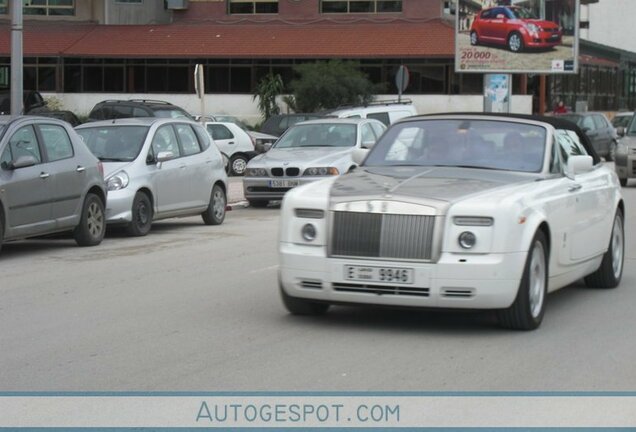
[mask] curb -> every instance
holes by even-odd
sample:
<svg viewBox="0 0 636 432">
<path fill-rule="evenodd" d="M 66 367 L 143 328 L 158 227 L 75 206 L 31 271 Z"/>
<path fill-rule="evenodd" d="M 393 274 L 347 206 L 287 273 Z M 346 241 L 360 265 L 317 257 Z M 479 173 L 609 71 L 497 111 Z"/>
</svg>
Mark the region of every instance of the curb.
<svg viewBox="0 0 636 432">
<path fill-rule="evenodd" d="M 235 209 L 245 208 L 249 207 L 249 202 L 246 200 L 242 201 L 227 204 L 226 207 L 226 211 L 237 210 Z"/>
</svg>

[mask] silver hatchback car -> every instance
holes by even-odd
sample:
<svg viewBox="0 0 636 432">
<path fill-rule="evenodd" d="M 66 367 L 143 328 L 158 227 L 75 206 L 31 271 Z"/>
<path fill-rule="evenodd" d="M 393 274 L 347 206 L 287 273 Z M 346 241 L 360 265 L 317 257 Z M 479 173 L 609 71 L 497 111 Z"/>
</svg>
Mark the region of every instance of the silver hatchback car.
<svg viewBox="0 0 636 432">
<path fill-rule="evenodd" d="M 204 128 L 199 124 L 183 119 L 145 118 L 120 119 L 87 123 L 75 129 L 95 156 L 103 162 L 108 191 L 108 203 L 106 211 L 107 223 L 126 225 L 129 235 L 142 236 L 149 232 L 153 220 L 194 215 L 201 215 L 207 225 L 221 225 L 225 217 L 227 178 L 221 154 Z"/>
<path fill-rule="evenodd" d="M 91 153 L 68 123 L 50 118 L 28 116 L 0 117 L 0 246 L 7 241 L 73 230 L 75 241 L 81 246 L 92 246 L 101 243 L 105 232 L 105 217 L 106 190 L 102 164 Z"/>
</svg>

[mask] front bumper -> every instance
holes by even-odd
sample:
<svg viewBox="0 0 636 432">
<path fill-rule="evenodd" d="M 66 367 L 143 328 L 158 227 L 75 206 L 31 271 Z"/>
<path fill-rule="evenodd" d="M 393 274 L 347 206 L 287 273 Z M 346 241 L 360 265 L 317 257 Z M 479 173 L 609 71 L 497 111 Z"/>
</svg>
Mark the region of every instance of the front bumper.
<svg viewBox="0 0 636 432">
<path fill-rule="evenodd" d="M 135 188 L 127 187 L 126 188 L 114 191 L 108 191 L 106 214 L 107 223 L 115 224 L 120 223 L 130 223 L 132 220 L 132 205 L 136 192 Z"/>
<path fill-rule="evenodd" d="M 443 253 L 438 261 L 434 263 L 328 258 L 324 247 L 307 246 L 281 242 L 280 247 L 280 277 L 282 288 L 290 296 L 332 303 L 341 303 L 434 308 L 467 309 L 500 309 L 509 307 L 516 297 L 527 255 L 525 252 L 476 255 Z M 344 269 L 346 265 L 406 268 L 413 268 L 414 282 L 410 285 L 370 283 L 346 280 Z"/>
<path fill-rule="evenodd" d="M 529 33 L 524 35 L 524 43 L 526 47 L 531 48 L 546 48 L 558 46 L 562 43 L 562 36 L 558 35 L 548 32 L 540 32 L 535 35 Z"/>
<path fill-rule="evenodd" d="M 246 199 L 261 200 L 278 200 L 282 199 L 286 192 L 290 190 L 294 187 L 324 179 L 325 177 L 317 177 L 300 176 L 296 177 L 243 177 L 243 183 L 244 195 Z M 286 187 L 273 186 L 272 181 L 283 182 L 293 182 Z"/>
</svg>

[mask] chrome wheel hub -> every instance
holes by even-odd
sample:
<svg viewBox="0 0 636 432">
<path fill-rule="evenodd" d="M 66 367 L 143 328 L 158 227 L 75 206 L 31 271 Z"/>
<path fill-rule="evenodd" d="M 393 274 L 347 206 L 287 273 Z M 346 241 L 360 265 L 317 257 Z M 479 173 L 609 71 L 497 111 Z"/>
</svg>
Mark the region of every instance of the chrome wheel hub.
<svg viewBox="0 0 636 432">
<path fill-rule="evenodd" d="M 89 206 L 87 210 L 87 228 L 91 236 L 98 237 L 101 233 L 104 227 L 104 217 L 103 212 L 101 208 L 97 203 L 93 202 Z"/>
<path fill-rule="evenodd" d="M 215 218 L 220 220 L 224 216 L 226 203 L 225 202 L 225 197 L 222 191 L 217 189 L 214 193 L 213 198 L 213 213 Z"/>
<path fill-rule="evenodd" d="M 614 224 L 612 234 L 611 248 L 612 258 L 612 265 L 615 279 L 619 279 L 622 272 L 623 261 L 624 247 L 624 237 L 622 219 L 618 216 L 616 216 Z"/>
<path fill-rule="evenodd" d="M 237 174 L 243 174 L 246 168 L 247 164 L 245 160 L 239 158 L 239 159 L 234 160 L 232 164 L 232 170 Z"/>
<path fill-rule="evenodd" d="M 530 310 L 532 317 L 536 318 L 541 314 L 545 297 L 546 285 L 545 287 L 546 275 L 546 268 L 545 251 L 542 243 L 537 241 L 534 246 L 531 257 L 529 272 L 529 292 Z"/>
<path fill-rule="evenodd" d="M 520 50 L 521 45 L 521 41 L 519 36 L 515 34 L 510 37 L 509 44 L 510 49 L 515 52 Z"/>
</svg>

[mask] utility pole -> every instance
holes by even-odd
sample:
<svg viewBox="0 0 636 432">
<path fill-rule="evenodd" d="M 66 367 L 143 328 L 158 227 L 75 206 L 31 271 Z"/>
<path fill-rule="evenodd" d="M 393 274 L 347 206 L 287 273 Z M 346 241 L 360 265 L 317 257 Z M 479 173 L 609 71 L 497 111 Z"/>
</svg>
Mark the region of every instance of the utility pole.
<svg viewBox="0 0 636 432">
<path fill-rule="evenodd" d="M 23 17 L 22 0 L 11 0 L 11 18 L 12 22 L 11 27 L 11 115 L 20 115 L 23 111 Z"/>
</svg>

